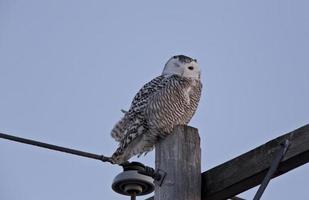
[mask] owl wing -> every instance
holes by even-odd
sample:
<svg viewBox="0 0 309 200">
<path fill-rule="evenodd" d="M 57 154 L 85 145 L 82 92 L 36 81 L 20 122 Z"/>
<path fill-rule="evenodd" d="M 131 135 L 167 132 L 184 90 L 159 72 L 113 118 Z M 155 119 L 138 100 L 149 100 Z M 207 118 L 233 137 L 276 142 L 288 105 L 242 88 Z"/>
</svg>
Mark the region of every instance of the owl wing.
<svg viewBox="0 0 309 200">
<path fill-rule="evenodd" d="M 191 110 L 195 110 L 193 102 L 191 102 L 193 90 L 195 89 L 191 88 L 192 81 L 189 79 L 183 78 L 177 75 L 173 75 L 168 78 L 168 80 L 163 88 L 149 98 L 147 106 L 145 109 L 145 118 L 147 118 L 148 125 L 150 130 L 154 130 L 149 132 L 149 137 L 153 137 L 154 140 L 159 137 L 163 137 L 172 132 L 172 130 L 176 125 L 181 124 L 186 124 L 189 117 L 191 120 Z"/>
<path fill-rule="evenodd" d="M 125 113 L 125 114 L 119 122 L 117 122 L 111 132 L 111 136 L 117 141 L 120 142 L 125 139 L 124 138 L 129 133 L 127 132 L 131 132 L 134 130 L 128 131 L 131 129 L 135 129 L 134 126 L 139 126 L 138 124 L 143 120 L 144 116 L 144 110 L 150 96 L 156 92 L 161 88 L 163 87 L 165 81 L 165 76 L 158 76 L 147 83 L 140 89 L 133 99 L 129 111 Z"/>
</svg>

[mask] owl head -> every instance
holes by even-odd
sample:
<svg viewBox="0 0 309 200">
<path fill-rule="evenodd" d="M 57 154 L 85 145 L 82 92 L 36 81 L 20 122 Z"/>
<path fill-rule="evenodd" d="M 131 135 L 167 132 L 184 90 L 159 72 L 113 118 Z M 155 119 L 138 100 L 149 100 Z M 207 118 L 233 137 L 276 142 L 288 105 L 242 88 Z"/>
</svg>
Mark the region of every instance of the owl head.
<svg viewBox="0 0 309 200">
<path fill-rule="evenodd" d="M 200 69 L 199 67 L 196 59 L 193 59 L 184 55 L 176 55 L 169 59 L 165 65 L 164 69 L 163 70 L 162 75 L 173 75 L 175 74 L 183 77 L 196 79 L 200 79 Z"/>
</svg>

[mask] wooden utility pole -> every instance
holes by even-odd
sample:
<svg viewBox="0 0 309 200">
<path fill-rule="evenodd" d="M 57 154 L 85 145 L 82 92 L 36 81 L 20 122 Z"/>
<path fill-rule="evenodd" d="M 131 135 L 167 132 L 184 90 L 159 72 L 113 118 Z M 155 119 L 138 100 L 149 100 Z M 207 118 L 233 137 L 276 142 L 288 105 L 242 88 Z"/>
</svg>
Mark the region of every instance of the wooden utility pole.
<svg viewBox="0 0 309 200">
<path fill-rule="evenodd" d="M 172 134 L 157 144 L 155 150 L 155 161 L 156 169 L 164 170 L 167 174 L 161 186 L 162 187 L 156 186 L 155 191 L 155 200 L 201 200 L 201 157 L 200 140 L 198 130 L 194 128 L 186 126 L 177 126 L 174 130 Z"/>
</svg>

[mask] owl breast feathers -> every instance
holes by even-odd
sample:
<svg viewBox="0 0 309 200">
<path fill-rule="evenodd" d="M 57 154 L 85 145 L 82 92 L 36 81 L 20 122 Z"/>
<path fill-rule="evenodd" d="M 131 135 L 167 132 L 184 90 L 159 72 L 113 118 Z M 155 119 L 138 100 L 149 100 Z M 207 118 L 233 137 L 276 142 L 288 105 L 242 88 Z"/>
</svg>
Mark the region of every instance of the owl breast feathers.
<svg viewBox="0 0 309 200">
<path fill-rule="evenodd" d="M 116 164 L 120 164 L 126 161 L 135 155 L 139 156 L 152 150 L 157 142 L 172 132 L 173 128 L 177 125 L 186 125 L 190 120 L 196 111 L 201 94 L 202 85 L 198 77 L 183 76 L 183 74 L 171 73 L 164 73 L 164 70 L 162 75 L 155 78 L 143 86 L 139 92 L 135 95 L 130 108 L 124 115 L 120 121 L 115 125 L 111 132 L 111 136 L 117 141 L 119 142 L 119 147 L 111 157 L 111 161 Z M 186 62 L 186 63 L 197 62 L 193 59 Z M 175 61 L 181 61 L 181 59 L 173 57 Z M 171 68 L 167 66 L 171 60 L 171 58 L 164 68 Z"/>
</svg>

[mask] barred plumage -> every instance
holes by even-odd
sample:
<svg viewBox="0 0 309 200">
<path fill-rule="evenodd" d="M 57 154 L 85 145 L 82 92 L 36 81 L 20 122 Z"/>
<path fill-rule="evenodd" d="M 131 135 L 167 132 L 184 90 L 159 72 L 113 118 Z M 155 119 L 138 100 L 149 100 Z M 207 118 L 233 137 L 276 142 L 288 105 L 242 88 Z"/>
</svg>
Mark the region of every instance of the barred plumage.
<svg viewBox="0 0 309 200">
<path fill-rule="evenodd" d="M 133 156 L 145 154 L 153 149 L 158 140 L 163 138 L 172 132 L 173 128 L 177 125 L 186 124 L 190 121 L 196 110 L 201 94 L 202 85 L 200 81 L 200 71 L 198 66 L 196 60 L 182 55 L 171 57 L 171 59 L 166 64 L 162 74 L 146 84 L 142 88 L 135 96 L 130 107 L 129 111 L 125 113 L 123 117 L 114 127 L 111 134 L 114 139 L 119 142 L 119 146 L 115 153 L 111 157 L 112 162 L 119 164 L 125 162 Z"/>
</svg>

